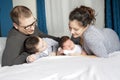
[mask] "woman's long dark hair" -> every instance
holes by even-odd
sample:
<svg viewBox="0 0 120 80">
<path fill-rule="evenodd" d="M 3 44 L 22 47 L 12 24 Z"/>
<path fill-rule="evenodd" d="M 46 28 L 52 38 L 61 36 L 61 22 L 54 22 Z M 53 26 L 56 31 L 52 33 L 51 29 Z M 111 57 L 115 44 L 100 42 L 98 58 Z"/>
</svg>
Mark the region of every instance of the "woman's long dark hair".
<svg viewBox="0 0 120 80">
<path fill-rule="evenodd" d="M 76 20 L 82 23 L 82 26 L 86 27 L 88 24 L 94 24 L 95 20 L 96 20 L 95 17 L 95 10 L 89 7 L 83 6 L 84 5 L 81 6 L 76 8 L 70 13 L 69 18 L 70 21 Z"/>
</svg>

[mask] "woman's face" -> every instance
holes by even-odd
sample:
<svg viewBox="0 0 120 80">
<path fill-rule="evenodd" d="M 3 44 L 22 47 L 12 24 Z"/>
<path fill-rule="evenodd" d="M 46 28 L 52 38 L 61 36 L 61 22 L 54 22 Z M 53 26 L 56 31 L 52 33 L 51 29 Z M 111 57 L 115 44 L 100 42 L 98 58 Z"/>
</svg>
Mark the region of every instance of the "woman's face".
<svg viewBox="0 0 120 80">
<path fill-rule="evenodd" d="M 81 37 L 83 33 L 84 32 L 86 27 L 82 26 L 82 23 L 78 22 L 80 21 L 74 20 L 73 21 L 69 21 L 69 28 L 71 33 L 74 38 Z"/>
</svg>

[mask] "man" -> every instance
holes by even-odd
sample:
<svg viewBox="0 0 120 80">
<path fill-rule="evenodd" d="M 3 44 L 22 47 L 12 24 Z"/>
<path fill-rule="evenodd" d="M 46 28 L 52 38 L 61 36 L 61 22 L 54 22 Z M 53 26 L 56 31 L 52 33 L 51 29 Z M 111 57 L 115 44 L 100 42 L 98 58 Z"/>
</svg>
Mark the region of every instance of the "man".
<svg viewBox="0 0 120 80">
<path fill-rule="evenodd" d="M 27 61 L 25 60 L 26 58 L 29 54 L 26 52 L 24 50 L 23 43 L 24 45 L 24 40 L 28 37 L 33 35 L 42 37 L 46 37 L 51 38 L 57 41 L 60 39 L 58 37 L 54 37 L 49 35 L 43 34 L 43 33 L 39 31 L 38 27 L 36 26 L 37 22 L 36 18 L 35 18 L 30 10 L 31 9 L 26 8 L 28 7 L 22 6 L 16 6 L 16 8 L 15 6 L 11 12 L 11 18 L 13 22 L 13 26 L 14 26 L 10 31 L 8 35 L 5 49 L 3 53 L 2 60 L 2 66 L 10 66 L 24 63 Z"/>
</svg>

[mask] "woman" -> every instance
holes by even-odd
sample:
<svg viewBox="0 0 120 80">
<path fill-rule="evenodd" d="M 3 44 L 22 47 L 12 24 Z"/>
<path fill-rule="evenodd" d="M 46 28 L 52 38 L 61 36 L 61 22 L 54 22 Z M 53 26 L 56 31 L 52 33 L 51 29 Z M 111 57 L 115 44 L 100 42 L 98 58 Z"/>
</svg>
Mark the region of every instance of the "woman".
<svg viewBox="0 0 120 80">
<path fill-rule="evenodd" d="M 102 29 L 102 30 L 95 27 L 94 25 L 95 19 L 96 21 L 95 16 L 95 12 L 92 8 L 85 6 L 81 6 L 78 8 L 76 8 L 70 13 L 69 18 L 69 28 L 71 33 L 74 38 L 80 37 L 81 38 L 80 43 L 85 51 L 86 51 L 88 55 L 94 55 L 98 57 L 108 57 L 108 54 L 113 52 L 116 51 L 120 50 L 120 42 L 118 37 L 116 33 L 111 29 L 106 28 Z"/>
</svg>

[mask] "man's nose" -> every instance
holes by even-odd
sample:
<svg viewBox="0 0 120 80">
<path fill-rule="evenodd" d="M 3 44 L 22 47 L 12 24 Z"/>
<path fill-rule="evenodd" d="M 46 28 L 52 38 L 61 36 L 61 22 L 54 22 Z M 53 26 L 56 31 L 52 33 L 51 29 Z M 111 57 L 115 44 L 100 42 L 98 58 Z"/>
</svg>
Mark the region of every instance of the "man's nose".
<svg viewBox="0 0 120 80">
<path fill-rule="evenodd" d="M 33 26 L 32 25 L 30 29 L 33 30 L 36 28 Z"/>
</svg>

